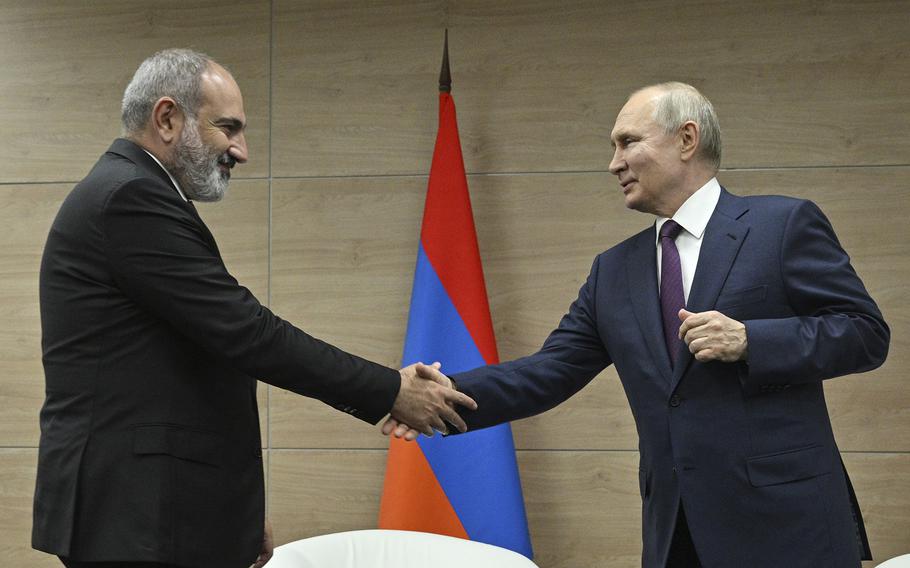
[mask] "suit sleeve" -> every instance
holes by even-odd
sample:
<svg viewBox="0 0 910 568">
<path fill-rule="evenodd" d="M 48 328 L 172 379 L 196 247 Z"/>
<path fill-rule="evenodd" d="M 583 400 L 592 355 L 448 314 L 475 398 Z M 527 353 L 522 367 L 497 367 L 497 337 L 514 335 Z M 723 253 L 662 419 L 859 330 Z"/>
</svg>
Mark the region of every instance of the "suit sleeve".
<svg viewBox="0 0 910 568">
<path fill-rule="evenodd" d="M 611 362 L 597 330 L 595 307 L 595 294 L 598 262 L 596 259 L 589 277 L 557 328 L 549 336 L 540 350 L 532 355 L 501 364 L 483 367 L 453 376 L 460 390 L 475 400 L 478 405 L 477 411 L 459 410 L 471 430 L 482 428 L 538 414 L 556 406 L 569 398 L 586 385 Z"/>
<path fill-rule="evenodd" d="M 784 233 L 780 253 L 780 268 L 784 287 L 794 316 L 775 319 L 761 319 L 745 321 L 748 344 L 748 364 L 741 378 L 747 390 L 757 389 L 763 385 L 784 385 L 825 380 L 839 376 L 871 370 L 882 364 L 888 352 L 890 332 L 879 310 L 850 264 L 848 256 L 840 245 L 828 220 L 815 204 L 805 201 L 791 211 Z"/>
<path fill-rule="evenodd" d="M 400 378 L 397 371 L 352 355 L 310 336 L 272 313 L 229 274 L 220 257 L 186 204 L 176 199 L 172 189 L 155 180 L 132 180 L 114 191 L 107 201 L 103 215 L 105 246 L 115 281 L 124 294 L 207 351 L 228 361 L 246 374 L 281 388 L 321 400 L 366 421 L 375 423 L 389 411 L 398 393 Z"/>
</svg>

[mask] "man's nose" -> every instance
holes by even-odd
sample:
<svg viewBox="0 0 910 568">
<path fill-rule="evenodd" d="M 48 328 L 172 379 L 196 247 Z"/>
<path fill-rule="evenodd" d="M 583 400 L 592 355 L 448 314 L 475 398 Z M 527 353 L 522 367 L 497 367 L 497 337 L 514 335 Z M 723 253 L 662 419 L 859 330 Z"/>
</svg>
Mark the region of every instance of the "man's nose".
<svg viewBox="0 0 910 568">
<path fill-rule="evenodd" d="M 239 163 L 245 163 L 248 159 L 248 151 L 244 133 L 240 131 L 232 142 L 227 152 Z"/>
<path fill-rule="evenodd" d="M 608 168 L 610 172 L 615 175 L 618 175 L 626 166 L 625 162 L 622 157 L 618 147 L 614 152 L 614 154 Z"/>
</svg>

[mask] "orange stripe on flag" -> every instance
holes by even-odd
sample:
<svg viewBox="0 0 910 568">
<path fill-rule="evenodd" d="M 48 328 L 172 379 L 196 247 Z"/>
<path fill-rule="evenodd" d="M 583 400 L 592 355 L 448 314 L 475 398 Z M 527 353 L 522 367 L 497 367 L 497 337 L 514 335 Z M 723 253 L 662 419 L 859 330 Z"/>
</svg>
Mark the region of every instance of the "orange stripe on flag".
<svg viewBox="0 0 910 568">
<path fill-rule="evenodd" d="M 392 438 L 388 459 L 379 519 L 379 528 L 429 532 L 467 539 L 468 535 L 445 494 L 417 442 L 406 442 L 400 439 Z"/>
</svg>

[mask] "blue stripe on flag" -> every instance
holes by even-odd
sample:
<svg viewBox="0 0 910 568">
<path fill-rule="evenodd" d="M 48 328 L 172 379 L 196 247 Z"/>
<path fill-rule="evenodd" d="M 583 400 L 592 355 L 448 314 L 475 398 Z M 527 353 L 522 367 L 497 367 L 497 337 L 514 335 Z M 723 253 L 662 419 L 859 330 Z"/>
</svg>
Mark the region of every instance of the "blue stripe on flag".
<svg viewBox="0 0 910 568">
<path fill-rule="evenodd" d="M 442 372 L 449 374 L 463 372 L 486 364 L 475 343 L 445 290 L 430 262 L 421 243 L 418 252 L 402 364 L 407 365 L 419 361 L 429 364 L 439 360 L 443 365 Z"/>
<path fill-rule="evenodd" d="M 504 424 L 463 435 L 444 438 L 439 435 L 429 438 L 421 437 L 418 442 L 435 475 L 471 540 L 496 544 L 532 556 L 528 532 L 516 528 L 526 526 L 524 506 L 517 469 L 514 464 L 515 449 L 509 425 Z M 430 263 L 421 243 L 418 253 L 403 360 L 404 364 L 441 361 L 443 372 L 452 374 L 469 370 L 486 364 L 459 314 Z"/>
</svg>

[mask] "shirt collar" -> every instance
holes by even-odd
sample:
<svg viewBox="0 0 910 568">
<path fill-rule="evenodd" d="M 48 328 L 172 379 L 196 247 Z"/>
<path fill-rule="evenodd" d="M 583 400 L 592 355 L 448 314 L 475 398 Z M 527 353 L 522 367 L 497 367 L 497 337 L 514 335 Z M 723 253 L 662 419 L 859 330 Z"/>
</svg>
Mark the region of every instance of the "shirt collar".
<svg viewBox="0 0 910 568">
<path fill-rule="evenodd" d="M 143 149 L 165 172 L 168 176 L 181 198 L 185 201 L 189 201 L 183 192 L 175 178 L 172 175 L 162 164 L 157 157 L 144 148 Z"/>
<path fill-rule="evenodd" d="M 713 177 L 687 199 L 672 217 L 681 227 L 697 239 L 701 239 L 720 197 L 721 189 L 719 182 Z M 658 217 L 655 226 L 657 236 L 662 226 L 669 218 Z M 654 238 L 659 240 L 659 235 Z"/>
</svg>

